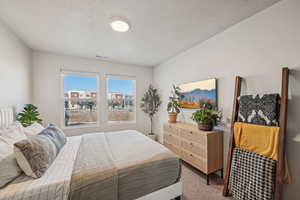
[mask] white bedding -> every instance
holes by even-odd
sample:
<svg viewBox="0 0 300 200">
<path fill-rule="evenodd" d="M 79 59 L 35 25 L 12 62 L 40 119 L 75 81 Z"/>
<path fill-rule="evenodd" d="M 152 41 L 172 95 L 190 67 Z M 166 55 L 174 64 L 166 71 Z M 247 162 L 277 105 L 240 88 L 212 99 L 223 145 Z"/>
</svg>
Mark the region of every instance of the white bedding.
<svg viewBox="0 0 300 200">
<path fill-rule="evenodd" d="M 19 177 L 3 189 L 0 189 L 0 199 L 3 200 L 67 200 L 69 195 L 70 189 L 70 183 L 74 164 L 81 141 L 81 137 L 81 136 L 68 138 L 68 141 L 59 154 L 51 166 L 47 171 L 42 177 L 38 179 L 34 179 L 23 175 Z"/>
</svg>

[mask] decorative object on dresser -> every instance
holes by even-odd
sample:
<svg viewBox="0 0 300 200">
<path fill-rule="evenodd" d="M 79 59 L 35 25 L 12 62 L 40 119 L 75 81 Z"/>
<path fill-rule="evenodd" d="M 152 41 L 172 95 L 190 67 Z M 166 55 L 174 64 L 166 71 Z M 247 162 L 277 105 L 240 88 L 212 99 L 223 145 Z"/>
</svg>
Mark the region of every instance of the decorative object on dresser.
<svg viewBox="0 0 300 200">
<path fill-rule="evenodd" d="M 207 131 L 211 131 L 216 124 L 220 121 L 222 115 L 221 112 L 214 109 L 211 109 L 211 105 L 207 104 L 204 104 L 202 108 L 196 111 L 192 114 L 192 120 L 196 122 L 198 125 L 198 129 L 200 130 Z"/>
<path fill-rule="evenodd" d="M 216 130 L 212 131 L 202 131 L 198 129 L 196 125 L 189 123 L 185 123 L 180 122 L 176 123 L 164 123 L 164 145 L 179 156 L 183 160 L 207 175 L 207 184 L 209 184 L 209 175 L 215 172 L 220 171 L 221 173 L 221 177 L 223 177 L 223 131 Z"/>
<path fill-rule="evenodd" d="M 169 119 L 169 123 L 176 123 L 177 119 L 177 116 L 180 112 L 179 99 L 183 97 L 182 96 L 179 92 L 179 88 L 174 85 L 173 84 L 171 94 L 169 98 L 169 102 L 168 103 L 167 108 Z"/>
<path fill-rule="evenodd" d="M 199 81 L 190 83 L 180 84 L 178 87 L 181 97 L 179 100 L 179 104 L 181 108 L 185 108 L 196 109 L 202 108 L 204 104 L 209 104 L 213 106 L 213 108 L 217 108 L 217 80 L 215 79 L 209 79 L 207 80 Z"/>
<path fill-rule="evenodd" d="M 141 109 L 149 116 L 151 125 L 150 129 L 150 133 L 148 133 L 148 137 L 154 140 L 156 140 L 156 136 L 153 132 L 153 116 L 157 113 L 158 109 L 162 102 L 161 101 L 160 97 L 156 88 L 155 88 L 151 85 L 150 84 L 148 89 L 141 100 L 142 102 L 140 105 Z"/>
</svg>

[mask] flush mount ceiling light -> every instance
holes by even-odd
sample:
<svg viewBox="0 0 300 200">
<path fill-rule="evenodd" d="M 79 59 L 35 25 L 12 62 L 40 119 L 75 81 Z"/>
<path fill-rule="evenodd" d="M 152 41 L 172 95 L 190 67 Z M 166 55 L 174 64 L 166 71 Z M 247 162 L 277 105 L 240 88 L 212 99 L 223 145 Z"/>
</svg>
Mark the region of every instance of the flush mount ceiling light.
<svg viewBox="0 0 300 200">
<path fill-rule="evenodd" d="M 130 27 L 129 23 L 126 20 L 122 19 L 113 19 L 110 24 L 111 27 L 114 31 L 119 32 L 125 32 L 129 31 Z"/>
</svg>

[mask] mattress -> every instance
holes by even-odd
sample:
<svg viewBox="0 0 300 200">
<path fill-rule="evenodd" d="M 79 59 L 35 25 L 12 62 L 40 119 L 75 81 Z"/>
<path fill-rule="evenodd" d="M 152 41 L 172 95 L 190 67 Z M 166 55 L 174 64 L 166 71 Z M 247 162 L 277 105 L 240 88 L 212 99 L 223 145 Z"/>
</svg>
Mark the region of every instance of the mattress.
<svg viewBox="0 0 300 200">
<path fill-rule="evenodd" d="M 79 200 L 95 200 L 100 198 L 104 200 L 128 200 L 135 199 L 175 183 L 179 180 L 181 169 L 180 161 L 178 157 L 163 146 L 151 140 L 139 132 L 130 130 L 131 131 L 125 131 L 93 134 L 85 135 L 82 140 L 73 172 L 71 184 L 71 192 L 70 199 Z"/>
</svg>

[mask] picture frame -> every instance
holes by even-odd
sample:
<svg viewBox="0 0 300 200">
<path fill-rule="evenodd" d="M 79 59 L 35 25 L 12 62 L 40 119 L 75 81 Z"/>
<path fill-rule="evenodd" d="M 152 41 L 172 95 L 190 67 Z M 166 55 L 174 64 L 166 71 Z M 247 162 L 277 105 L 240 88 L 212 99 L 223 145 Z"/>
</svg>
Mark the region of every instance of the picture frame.
<svg viewBox="0 0 300 200">
<path fill-rule="evenodd" d="M 217 102 L 218 98 L 217 91 L 217 79 L 215 78 L 211 78 L 213 79 L 209 79 L 198 81 L 180 84 L 178 86 L 180 95 L 179 104 L 181 108 L 190 109 L 198 109 L 203 107 L 204 104 L 209 105 L 213 108 L 217 108 Z"/>
</svg>

